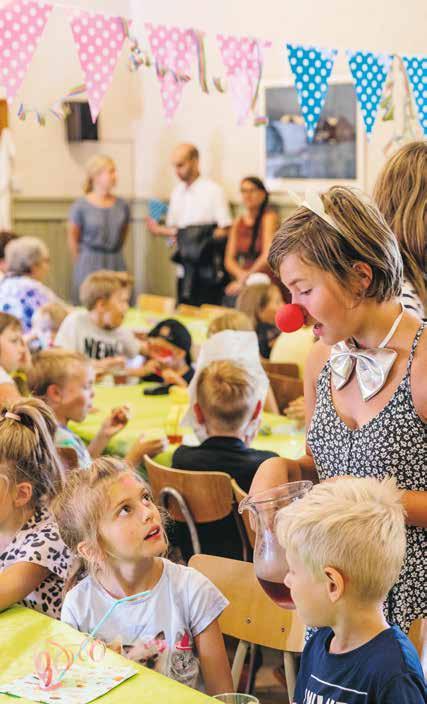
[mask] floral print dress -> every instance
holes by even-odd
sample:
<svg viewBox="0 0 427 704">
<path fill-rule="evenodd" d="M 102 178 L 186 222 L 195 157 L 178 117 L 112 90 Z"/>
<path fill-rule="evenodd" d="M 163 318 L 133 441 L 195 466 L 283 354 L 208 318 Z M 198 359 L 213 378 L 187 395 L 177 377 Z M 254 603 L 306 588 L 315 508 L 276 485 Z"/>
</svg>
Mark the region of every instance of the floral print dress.
<svg viewBox="0 0 427 704">
<path fill-rule="evenodd" d="M 417 345 L 427 324 L 423 323 L 418 330 L 412 345 L 405 375 L 389 402 L 374 418 L 359 428 L 352 430 L 338 416 L 333 403 L 331 389 L 331 372 L 329 361 L 320 373 L 317 384 L 317 401 L 307 436 L 307 441 L 312 453 L 320 480 L 345 475 L 360 477 L 374 477 L 380 480 L 388 476 L 394 476 L 400 488 L 410 491 L 427 491 L 427 426 L 418 415 L 413 403 L 410 379 L 411 367 Z M 406 558 L 398 581 L 390 591 L 385 606 L 385 615 L 389 622 L 407 633 L 413 620 L 427 616 L 426 570 L 427 548 L 427 529 L 407 525 L 407 549 Z"/>
</svg>

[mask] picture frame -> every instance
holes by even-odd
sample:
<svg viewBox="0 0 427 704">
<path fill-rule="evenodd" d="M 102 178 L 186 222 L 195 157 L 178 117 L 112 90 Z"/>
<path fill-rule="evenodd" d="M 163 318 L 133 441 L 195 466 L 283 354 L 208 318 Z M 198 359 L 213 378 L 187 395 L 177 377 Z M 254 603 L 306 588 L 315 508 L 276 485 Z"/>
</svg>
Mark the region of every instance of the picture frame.
<svg viewBox="0 0 427 704">
<path fill-rule="evenodd" d="M 358 106 L 354 84 L 347 75 L 330 78 L 327 95 L 312 144 L 308 140 L 296 90 L 293 81 L 279 80 L 262 82 L 260 98 L 260 111 L 267 117 L 268 122 L 261 136 L 261 161 L 260 168 L 269 192 L 282 194 L 288 190 L 303 194 L 307 190 L 324 191 L 336 183 L 363 189 L 365 181 L 365 159 L 366 139 L 361 115 Z"/>
</svg>

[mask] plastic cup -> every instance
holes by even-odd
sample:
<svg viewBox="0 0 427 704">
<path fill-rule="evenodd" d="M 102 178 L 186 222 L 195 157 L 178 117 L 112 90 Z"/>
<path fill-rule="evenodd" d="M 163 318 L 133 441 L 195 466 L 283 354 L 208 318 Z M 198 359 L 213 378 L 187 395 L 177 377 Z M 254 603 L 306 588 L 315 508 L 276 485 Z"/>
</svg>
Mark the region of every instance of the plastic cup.
<svg viewBox="0 0 427 704">
<path fill-rule="evenodd" d="M 260 700 L 252 695 L 241 693 L 226 693 L 222 694 L 214 695 L 213 699 L 217 700 L 226 704 L 260 704 Z"/>
</svg>

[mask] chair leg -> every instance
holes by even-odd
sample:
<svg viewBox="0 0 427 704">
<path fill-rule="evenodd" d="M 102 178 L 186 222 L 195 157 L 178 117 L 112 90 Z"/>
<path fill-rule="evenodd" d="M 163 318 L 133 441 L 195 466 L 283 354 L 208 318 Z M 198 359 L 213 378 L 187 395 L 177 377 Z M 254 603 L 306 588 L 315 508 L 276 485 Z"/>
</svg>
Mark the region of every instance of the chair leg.
<svg viewBox="0 0 427 704">
<path fill-rule="evenodd" d="M 284 666 L 288 696 L 289 702 L 292 702 L 295 689 L 297 673 L 296 654 L 294 653 L 285 651 L 283 655 L 284 659 Z"/>
<path fill-rule="evenodd" d="M 254 677 L 255 661 L 257 649 L 257 645 L 251 642 L 250 647 L 250 652 L 249 661 L 248 676 L 245 691 L 246 694 L 250 694 L 254 684 Z"/>
<path fill-rule="evenodd" d="M 238 514 L 237 505 L 233 502 L 233 514 L 241 542 L 242 546 L 242 555 L 244 563 L 249 561 L 249 557 L 248 542 L 243 524 L 240 515 Z"/>
<path fill-rule="evenodd" d="M 194 554 L 198 554 L 202 553 L 196 525 L 184 497 L 175 489 L 171 487 L 163 487 L 159 493 L 158 500 L 160 505 L 167 510 L 168 506 L 168 497 L 173 497 L 178 504 L 181 512 L 184 518 L 190 534 L 190 537 Z"/>
<path fill-rule="evenodd" d="M 237 691 L 245 660 L 247 652 L 250 646 L 250 644 L 244 640 L 240 640 L 237 647 L 233 662 L 231 671 L 234 690 Z"/>
</svg>

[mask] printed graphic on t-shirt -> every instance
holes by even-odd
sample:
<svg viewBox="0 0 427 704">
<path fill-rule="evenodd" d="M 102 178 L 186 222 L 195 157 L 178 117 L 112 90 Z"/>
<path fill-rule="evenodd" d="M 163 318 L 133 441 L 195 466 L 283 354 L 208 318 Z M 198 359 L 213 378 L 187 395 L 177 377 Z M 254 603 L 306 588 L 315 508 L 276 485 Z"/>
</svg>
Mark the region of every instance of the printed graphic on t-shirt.
<svg viewBox="0 0 427 704">
<path fill-rule="evenodd" d="M 303 704 L 364 704 L 367 700 L 368 693 L 365 691 L 360 691 L 342 686 L 338 683 L 325 681 L 311 674 L 308 685 L 305 690 Z"/>
<path fill-rule="evenodd" d="M 164 631 L 161 631 L 154 636 L 150 636 L 139 639 L 132 645 L 123 644 L 120 636 L 108 644 L 110 648 L 122 655 L 142 665 L 168 676 L 177 681 L 188 686 L 195 687 L 199 672 L 199 662 L 195 654 L 193 640 L 187 631 L 177 633 L 174 647 L 170 649 L 166 640 Z"/>
<path fill-rule="evenodd" d="M 119 356 L 123 354 L 123 344 L 119 341 L 112 343 L 97 339 L 93 337 L 84 337 L 84 354 L 92 359 L 101 360 L 110 357 Z"/>
</svg>

